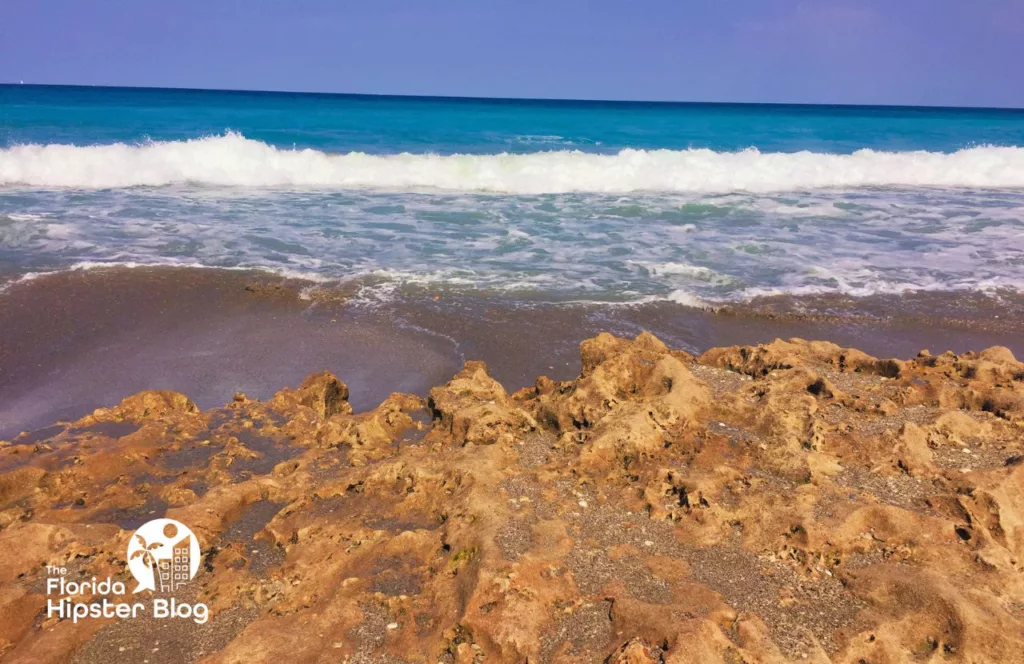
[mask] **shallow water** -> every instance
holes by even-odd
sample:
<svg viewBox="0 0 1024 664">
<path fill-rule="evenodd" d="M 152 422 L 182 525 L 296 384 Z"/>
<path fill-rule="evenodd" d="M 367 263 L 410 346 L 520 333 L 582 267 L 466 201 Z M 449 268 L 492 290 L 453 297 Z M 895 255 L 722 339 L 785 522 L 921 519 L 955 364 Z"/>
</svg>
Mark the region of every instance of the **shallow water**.
<svg viewBox="0 0 1024 664">
<path fill-rule="evenodd" d="M 398 285 L 417 285 L 440 292 L 463 289 L 510 293 L 522 297 L 620 302 L 667 298 L 681 303 L 743 301 L 762 294 L 836 293 L 866 295 L 917 290 L 965 290 L 1024 289 L 1024 191 L 823 190 L 773 195 L 597 194 L 580 193 L 533 196 L 225 189 L 176 185 L 159 188 L 93 191 L 8 192 L 0 196 L 22 211 L 0 217 L 0 261 L 23 272 L 114 263 L 254 267 L 321 280 L 362 280 L 366 297 L 383 298 Z"/>
</svg>

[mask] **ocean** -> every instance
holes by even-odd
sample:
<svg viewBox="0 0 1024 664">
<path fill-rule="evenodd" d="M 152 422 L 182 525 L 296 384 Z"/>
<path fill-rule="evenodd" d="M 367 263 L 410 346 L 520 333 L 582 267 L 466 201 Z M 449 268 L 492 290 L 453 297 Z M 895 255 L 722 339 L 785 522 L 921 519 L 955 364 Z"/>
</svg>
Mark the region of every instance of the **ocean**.
<svg viewBox="0 0 1024 664">
<path fill-rule="evenodd" d="M 670 301 L 693 306 L 742 304 L 760 296 L 870 296 L 918 292 L 1019 293 L 1024 287 L 1024 110 L 498 100 L 216 91 L 0 85 L 0 273 L 8 283 L 48 272 L 104 266 L 172 265 L 263 270 L 348 287 L 366 302 L 380 302 L 401 293 L 500 297 L 518 301 L 622 303 Z"/>
</svg>

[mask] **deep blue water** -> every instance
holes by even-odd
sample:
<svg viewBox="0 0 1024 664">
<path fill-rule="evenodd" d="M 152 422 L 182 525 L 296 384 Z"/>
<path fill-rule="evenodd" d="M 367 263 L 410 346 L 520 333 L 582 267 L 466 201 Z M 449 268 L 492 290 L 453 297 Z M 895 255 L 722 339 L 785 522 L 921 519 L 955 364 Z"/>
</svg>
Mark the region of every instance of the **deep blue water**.
<svg viewBox="0 0 1024 664">
<path fill-rule="evenodd" d="M 856 295 L 913 290 L 1021 290 L 1024 286 L 1024 110 L 491 100 L 0 85 L 0 274 L 122 263 L 254 267 L 335 281 L 358 279 L 368 300 L 411 286 L 506 293 L 513 296 L 610 301 L 672 299 L 683 302 L 743 300 L 763 293 L 844 293 Z"/>
<path fill-rule="evenodd" d="M 330 152 L 484 154 L 506 151 L 522 154 L 563 145 L 590 152 L 613 153 L 625 148 L 666 149 L 708 148 L 717 151 L 734 151 L 754 147 L 766 152 L 793 152 L 803 150 L 844 154 L 863 148 L 893 151 L 920 150 L 950 152 L 978 145 L 1024 146 L 1024 110 L 887 107 L 610 102 L 440 98 L 196 90 L 0 85 L 3 123 L 0 147 L 20 143 L 65 143 L 87 145 L 148 140 L 175 141 L 236 131 L 251 139 L 286 148 L 310 148 Z"/>
</svg>

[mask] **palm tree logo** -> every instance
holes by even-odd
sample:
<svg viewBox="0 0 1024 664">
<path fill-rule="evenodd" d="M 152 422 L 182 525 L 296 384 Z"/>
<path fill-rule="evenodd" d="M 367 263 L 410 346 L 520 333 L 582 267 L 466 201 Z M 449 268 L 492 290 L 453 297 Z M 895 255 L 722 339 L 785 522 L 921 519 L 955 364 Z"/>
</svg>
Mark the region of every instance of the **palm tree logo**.
<svg viewBox="0 0 1024 664">
<path fill-rule="evenodd" d="M 192 579 L 198 571 L 201 553 L 197 537 L 185 524 L 168 518 L 159 518 L 145 523 L 133 533 L 128 541 L 126 556 L 129 570 L 139 584 L 132 593 L 148 590 L 155 592 L 172 592 Z"/>
<path fill-rule="evenodd" d="M 142 535 L 136 533 L 135 536 L 139 542 L 141 548 L 131 554 L 130 559 L 141 558 L 143 563 L 150 571 L 153 576 L 154 584 L 156 580 L 156 567 L 157 563 L 153 551 L 158 548 L 163 546 L 163 542 L 153 542 L 148 544 Z"/>
</svg>

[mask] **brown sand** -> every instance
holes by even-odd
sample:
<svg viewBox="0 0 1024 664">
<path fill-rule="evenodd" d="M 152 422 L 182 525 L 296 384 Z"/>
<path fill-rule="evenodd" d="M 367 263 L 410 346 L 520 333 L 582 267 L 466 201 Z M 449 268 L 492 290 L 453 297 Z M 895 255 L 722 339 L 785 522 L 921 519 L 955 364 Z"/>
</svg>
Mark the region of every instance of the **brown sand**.
<svg viewBox="0 0 1024 664">
<path fill-rule="evenodd" d="M 1024 355 L 1021 302 L 944 296 L 850 302 L 830 299 L 754 303 L 749 309 L 713 313 L 667 303 L 616 307 L 533 305 L 514 306 L 506 299 L 479 297 L 435 301 L 426 295 L 376 308 L 350 306 L 345 290 L 318 293 L 313 303 L 298 298 L 302 284 L 253 273 L 173 268 L 99 270 L 58 274 L 13 286 L 0 295 L 0 438 L 79 416 L 142 389 L 171 389 L 189 394 L 203 409 L 222 404 L 238 390 L 260 399 L 312 372 L 328 368 L 353 386 L 352 402 L 357 411 L 372 408 L 394 390 L 422 395 L 456 371 L 466 359 L 484 359 L 495 377 L 510 391 L 531 384 L 538 374 L 566 380 L 579 372 L 578 342 L 603 330 L 629 337 L 648 329 L 674 347 L 696 352 L 720 345 L 763 343 L 779 337 L 824 338 L 882 356 L 911 356 L 922 348 L 960 352 L 1000 344 Z"/>
</svg>

